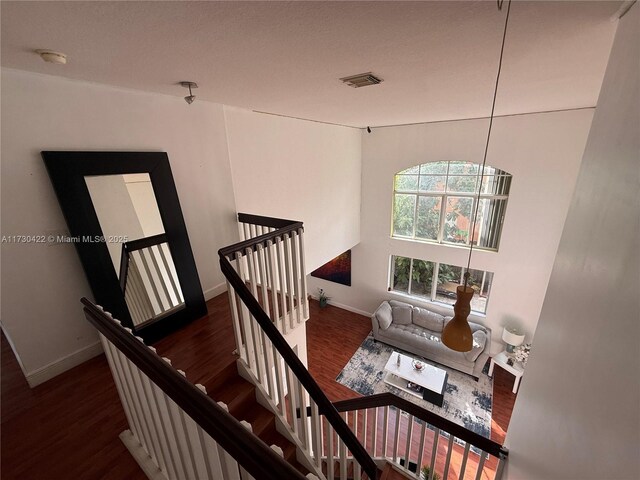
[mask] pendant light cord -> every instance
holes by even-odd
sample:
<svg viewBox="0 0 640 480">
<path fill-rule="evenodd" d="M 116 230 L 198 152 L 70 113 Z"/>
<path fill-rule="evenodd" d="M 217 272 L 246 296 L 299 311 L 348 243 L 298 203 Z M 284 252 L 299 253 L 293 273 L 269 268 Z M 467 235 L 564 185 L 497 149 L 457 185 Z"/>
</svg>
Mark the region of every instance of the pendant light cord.
<svg viewBox="0 0 640 480">
<path fill-rule="evenodd" d="M 512 0 L 508 0 L 507 10 L 505 20 L 501 47 L 499 61 L 494 90 L 493 99 L 488 130 L 487 138 L 484 151 L 480 180 L 471 230 L 471 237 L 469 253 L 466 271 L 464 275 L 464 289 L 466 290 L 468 279 L 470 275 L 469 271 L 475 236 L 475 229 L 478 215 L 480 198 L 484 176 L 488 150 L 492 129 L 498 88 L 502 65 L 503 56 L 509 18 L 511 3 Z M 501 10 L 502 6 L 502 2 L 498 1 L 498 9 Z"/>
</svg>

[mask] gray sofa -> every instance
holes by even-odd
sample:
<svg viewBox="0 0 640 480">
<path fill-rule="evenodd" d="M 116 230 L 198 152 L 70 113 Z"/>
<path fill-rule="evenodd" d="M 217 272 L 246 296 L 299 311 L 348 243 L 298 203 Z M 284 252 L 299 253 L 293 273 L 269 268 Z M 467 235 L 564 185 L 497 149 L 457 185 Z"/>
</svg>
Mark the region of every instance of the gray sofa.
<svg viewBox="0 0 640 480">
<path fill-rule="evenodd" d="M 441 336 L 443 328 L 452 317 L 445 317 L 427 309 L 413 306 L 407 303 L 392 300 L 383 302 L 372 316 L 372 323 L 374 339 L 422 357 L 471 375 L 478 379 L 489 356 L 489 351 L 491 343 L 491 330 L 477 323 L 469 322 L 474 336 L 474 345 L 472 350 L 468 352 L 458 352 L 450 349 L 441 342 Z"/>
</svg>

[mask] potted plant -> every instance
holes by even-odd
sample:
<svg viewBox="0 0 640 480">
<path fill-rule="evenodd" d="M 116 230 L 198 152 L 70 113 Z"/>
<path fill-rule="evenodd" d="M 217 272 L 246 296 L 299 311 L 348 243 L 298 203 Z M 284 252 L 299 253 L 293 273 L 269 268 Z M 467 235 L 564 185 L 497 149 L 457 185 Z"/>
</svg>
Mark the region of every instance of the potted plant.
<svg viewBox="0 0 640 480">
<path fill-rule="evenodd" d="M 430 477 L 431 471 L 429 466 L 426 465 L 422 467 L 421 472 L 421 479 L 424 480 L 430 480 Z M 434 480 L 441 480 L 441 478 L 439 474 L 434 472 L 433 479 Z"/>
<path fill-rule="evenodd" d="M 319 291 L 319 303 L 321 308 L 325 308 L 327 306 L 328 302 L 331 299 L 326 294 L 322 288 L 320 288 Z"/>
</svg>

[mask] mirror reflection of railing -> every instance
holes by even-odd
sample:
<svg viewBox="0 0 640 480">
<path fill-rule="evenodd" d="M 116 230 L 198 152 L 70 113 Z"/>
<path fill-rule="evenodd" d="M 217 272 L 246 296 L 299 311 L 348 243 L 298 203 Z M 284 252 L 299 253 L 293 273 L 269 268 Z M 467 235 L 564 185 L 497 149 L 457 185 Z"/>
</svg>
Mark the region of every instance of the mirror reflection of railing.
<svg viewBox="0 0 640 480">
<path fill-rule="evenodd" d="M 130 241 L 122 244 L 122 250 L 119 277 L 120 284 L 135 327 L 144 323 L 162 318 L 184 307 L 184 300 L 167 240 L 166 234 L 161 234 Z"/>
</svg>

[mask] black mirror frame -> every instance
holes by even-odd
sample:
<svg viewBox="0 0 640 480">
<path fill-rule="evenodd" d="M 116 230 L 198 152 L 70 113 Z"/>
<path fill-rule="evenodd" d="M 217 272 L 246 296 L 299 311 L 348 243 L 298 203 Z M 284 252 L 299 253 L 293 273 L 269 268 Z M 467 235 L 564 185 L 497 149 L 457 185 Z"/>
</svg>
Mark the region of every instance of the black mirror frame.
<svg viewBox="0 0 640 480">
<path fill-rule="evenodd" d="M 112 262 L 105 242 L 78 241 L 74 243 L 96 302 L 102 306 L 147 342 L 154 342 L 195 319 L 206 315 L 207 310 L 168 158 L 166 152 L 90 152 L 68 151 L 42 151 L 41 153 L 63 213 L 71 236 L 88 239 L 104 237 L 84 176 L 144 173 L 149 174 L 184 298 L 185 308 L 155 322 L 135 328 L 118 281 L 116 272 Z"/>
</svg>

